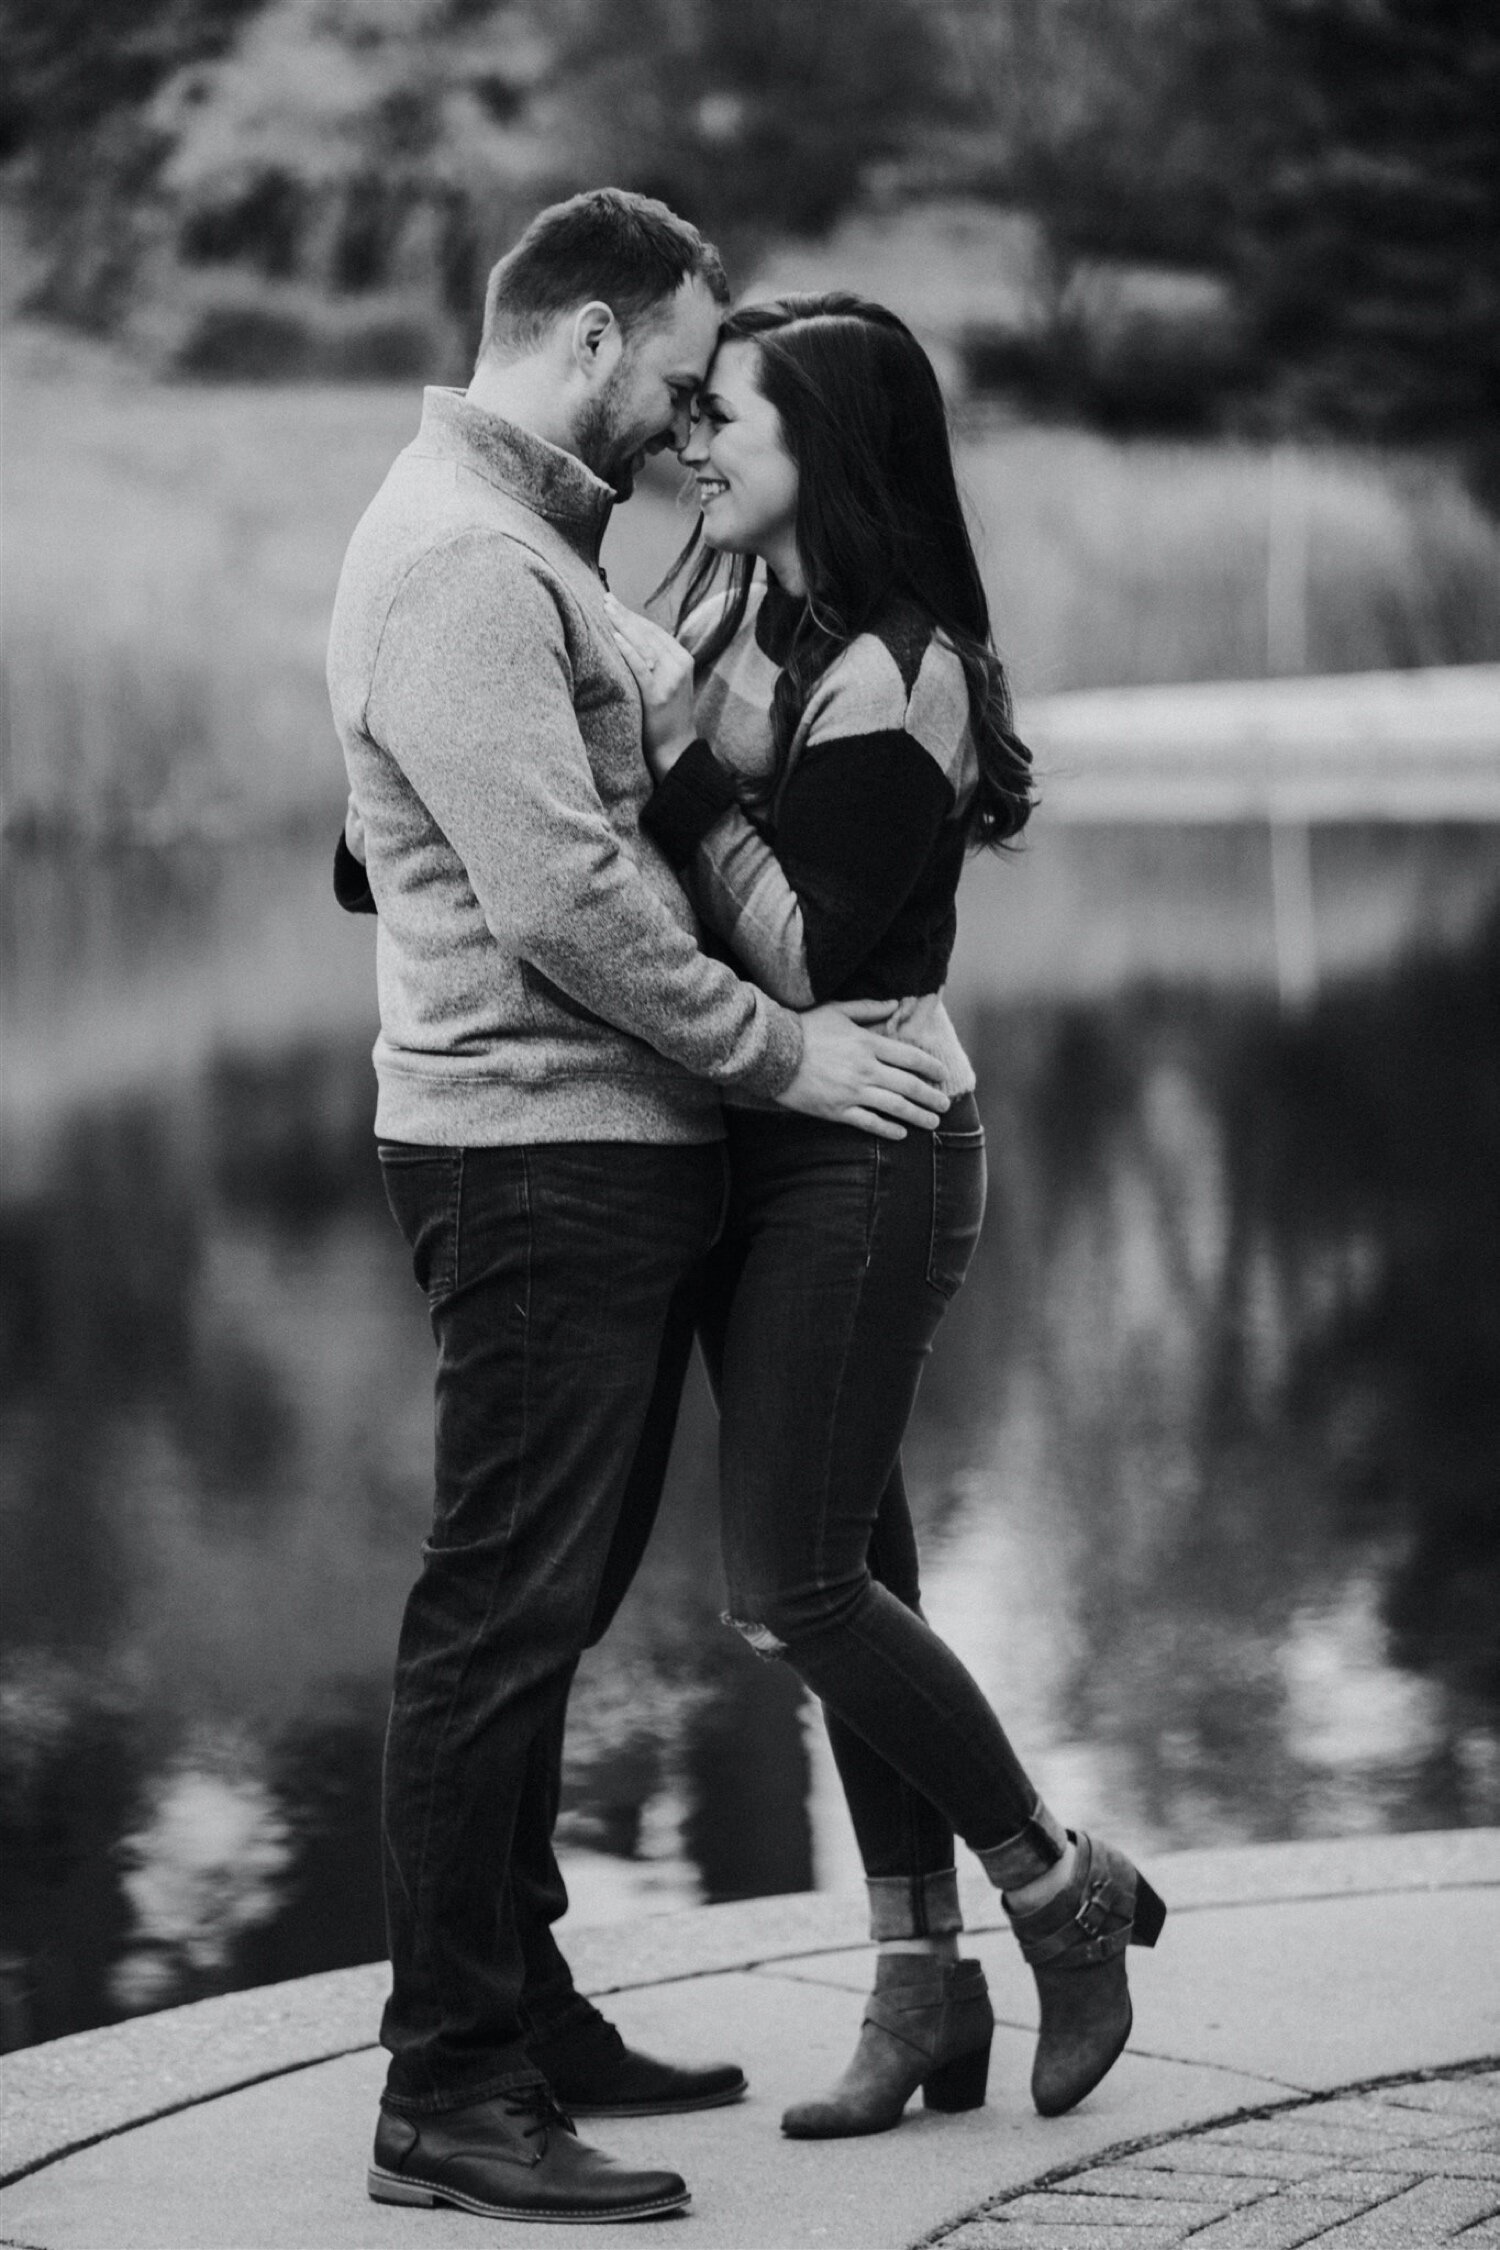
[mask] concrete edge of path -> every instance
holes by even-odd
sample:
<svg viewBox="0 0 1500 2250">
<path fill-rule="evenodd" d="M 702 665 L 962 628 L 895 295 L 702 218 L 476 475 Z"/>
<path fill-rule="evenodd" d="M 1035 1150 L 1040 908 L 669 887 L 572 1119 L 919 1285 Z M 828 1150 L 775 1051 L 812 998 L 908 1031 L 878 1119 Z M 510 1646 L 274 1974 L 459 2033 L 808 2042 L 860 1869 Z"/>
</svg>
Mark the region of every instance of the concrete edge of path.
<svg viewBox="0 0 1500 2250">
<path fill-rule="evenodd" d="M 0 2187 L 98 2140 L 253 2083 L 372 2046 L 388 1978 L 383 1961 L 216 1997 L 22 2050 L 0 2063 L 4 2134 Z M 1151 1856 L 1151 1874 L 1176 1913 L 1336 1897 L 1500 1885 L 1500 1827 L 1198 1850 Z M 568 1950 L 580 1988 L 596 1997 L 858 1947 L 867 1942 L 862 1895 L 808 1892 L 568 1930 Z M 963 1884 L 969 1930 L 992 1929 L 1004 1923 L 997 1896 L 978 1878 Z"/>
</svg>

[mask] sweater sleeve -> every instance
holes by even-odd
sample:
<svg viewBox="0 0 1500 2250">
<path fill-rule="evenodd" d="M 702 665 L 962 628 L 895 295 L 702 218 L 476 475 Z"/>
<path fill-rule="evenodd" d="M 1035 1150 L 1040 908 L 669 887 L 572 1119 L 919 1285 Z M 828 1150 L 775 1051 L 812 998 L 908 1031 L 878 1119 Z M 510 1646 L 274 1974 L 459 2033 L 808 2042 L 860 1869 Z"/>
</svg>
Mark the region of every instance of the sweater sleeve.
<svg viewBox="0 0 1500 2250">
<path fill-rule="evenodd" d="M 782 793 L 773 841 L 736 809 L 705 836 L 693 866 L 703 915 L 767 991 L 790 1006 L 805 1007 L 839 995 L 885 934 L 919 878 L 955 801 L 951 785 L 921 745 L 899 729 L 807 746 Z"/>
<path fill-rule="evenodd" d="M 925 647 L 907 650 L 905 666 L 875 634 L 857 640 L 817 686 L 807 711 L 807 737 L 781 789 L 772 829 L 747 816 L 734 795 L 732 777 L 705 745 L 695 744 L 665 776 L 647 812 L 653 831 L 680 861 L 691 851 L 694 886 L 702 914 L 765 989 L 789 1005 L 802 1007 L 843 995 L 890 928 L 925 870 L 942 829 L 956 809 L 955 775 L 962 773 L 968 736 L 968 692 L 957 657 L 928 633 Z"/>
<path fill-rule="evenodd" d="M 428 552 L 404 580 L 385 624 L 367 707 L 366 728 L 394 757 L 459 857 L 495 941 L 512 957 L 525 959 L 581 1005 L 704 1078 L 772 1097 L 790 1083 L 801 1058 L 801 1029 L 783 1008 L 699 950 L 623 848 L 601 802 L 575 713 L 571 670 L 558 596 L 542 567 L 509 540 L 477 535 Z"/>
<path fill-rule="evenodd" d="M 696 739 L 676 760 L 643 809 L 640 824 L 654 838 L 675 870 L 685 869 L 711 828 L 739 803 L 733 779 L 702 738 Z"/>
</svg>

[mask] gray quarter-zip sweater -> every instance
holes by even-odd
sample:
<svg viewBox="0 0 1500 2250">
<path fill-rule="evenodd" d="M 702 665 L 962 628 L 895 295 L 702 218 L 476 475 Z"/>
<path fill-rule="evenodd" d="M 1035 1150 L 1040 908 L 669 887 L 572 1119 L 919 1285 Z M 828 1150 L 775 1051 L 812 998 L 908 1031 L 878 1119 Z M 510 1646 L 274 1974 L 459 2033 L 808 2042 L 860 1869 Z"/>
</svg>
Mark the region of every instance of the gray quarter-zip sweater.
<svg viewBox="0 0 1500 2250">
<path fill-rule="evenodd" d="M 716 1087 L 767 1098 L 787 1086 L 801 1058 L 801 1027 L 789 1012 L 698 949 L 693 911 L 658 847 L 638 826 L 651 783 L 642 752 L 639 693 L 608 627 L 596 561 L 613 494 L 575 458 L 447 390 L 429 389 L 417 438 L 399 457 L 353 535 L 339 583 L 330 636 L 327 679 L 350 784 L 348 842 L 365 864 L 378 912 L 377 1134 L 394 1140 L 451 1145 L 613 1140 L 690 1143 L 720 1136 Z"/>
</svg>

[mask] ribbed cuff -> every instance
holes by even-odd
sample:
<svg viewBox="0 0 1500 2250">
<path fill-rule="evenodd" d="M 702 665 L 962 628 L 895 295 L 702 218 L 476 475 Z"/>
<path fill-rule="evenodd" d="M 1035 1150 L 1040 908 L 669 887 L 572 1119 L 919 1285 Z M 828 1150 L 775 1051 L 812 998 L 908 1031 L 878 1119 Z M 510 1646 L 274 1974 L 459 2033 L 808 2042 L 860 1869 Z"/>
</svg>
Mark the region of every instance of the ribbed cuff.
<svg viewBox="0 0 1500 2250">
<path fill-rule="evenodd" d="M 1034 1814 L 1019 1831 L 994 1846 L 976 1852 L 993 1887 L 1001 1891 L 1017 1889 L 1043 1875 L 1062 1858 L 1067 1846 L 1068 1832 L 1044 1804 L 1038 1801 Z"/>
<path fill-rule="evenodd" d="M 725 1093 L 741 1093 L 752 1097 L 773 1100 L 789 1086 L 800 1068 L 803 1054 L 803 1036 L 800 1016 L 761 994 L 759 1004 L 766 1018 L 765 1044 L 755 1064 L 735 1077 L 723 1079 L 720 1083 Z"/>
<path fill-rule="evenodd" d="M 660 781 L 641 812 L 641 826 L 653 837 L 675 870 L 686 865 L 709 830 L 739 802 L 731 776 L 702 739 L 692 742 Z"/>
<path fill-rule="evenodd" d="M 963 1927 L 956 1872 L 953 1868 L 915 1876 L 867 1877 L 870 1911 L 870 1935 L 874 1942 L 958 1933 Z"/>
</svg>

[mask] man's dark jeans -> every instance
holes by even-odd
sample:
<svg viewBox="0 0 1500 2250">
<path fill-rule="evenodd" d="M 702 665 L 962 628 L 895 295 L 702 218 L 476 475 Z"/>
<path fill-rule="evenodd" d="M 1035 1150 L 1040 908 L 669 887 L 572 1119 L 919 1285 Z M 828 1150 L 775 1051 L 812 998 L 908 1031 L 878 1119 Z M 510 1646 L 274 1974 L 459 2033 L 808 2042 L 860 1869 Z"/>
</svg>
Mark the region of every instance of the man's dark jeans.
<svg viewBox="0 0 1500 2250">
<path fill-rule="evenodd" d="M 732 1191 L 726 1227 L 711 1260 L 700 1333 L 721 1413 L 721 1505 L 731 1618 L 756 1648 L 785 1658 L 822 1700 L 867 1875 L 909 1885 L 916 1933 L 929 1878 L 953 1866 L 953 1831 L 983 1856 L 993 1879 L 1013 1888 L 1054 1864 L 1062 1848 L 1004 1731 L 969 1672 L 920 1616 L 916 1548 L 899 1473 L 899 1449 L 934 1332 L 965 1272 L 980 1229 L 985 1196 L 984 1135 L 972 1097 L 959 1099 L 933 1135 L 918 1131 L 895 1143 L 799 1115 L 728 1112 Z"/>
<path fill-rule="evenodd" d="M 700 1266 L 723 1218 L 727 1173 L 722 1145 L 668 1146 L 616 1143 L 453 1149 L 381 1144 L 389 1201 L 410 1246 L 436 1338 L 436 1493 L 432 1531 L 402 1625 L 385 1762 L 384 1865 L 393 1986 L 381 2031 L 391 2055 L 385 2102 L 409 2114 L 459 2106 L 539 2076 L 525 2048 L 585 2012 L 550 1929 L 567 1904 L 551 1845 L 568 1690 L 580 1652 L 603 1632 L 630 1581 L 654 1521 L 691 1343 Z"/>
</svg>

